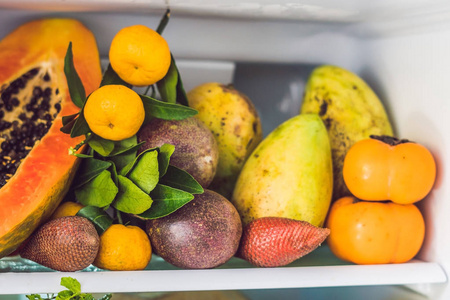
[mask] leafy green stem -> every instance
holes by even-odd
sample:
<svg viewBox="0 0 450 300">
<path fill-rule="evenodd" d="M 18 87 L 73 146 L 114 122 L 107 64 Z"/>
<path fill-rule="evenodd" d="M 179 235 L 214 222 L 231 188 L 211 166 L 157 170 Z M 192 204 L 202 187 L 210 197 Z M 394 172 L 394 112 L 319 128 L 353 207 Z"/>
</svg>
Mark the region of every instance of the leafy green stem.
<svg viewBox="0 0 450 300">
<path fill-rule="evenodd" d="M 123 220 L 121 214 L 121 212 L 117 209 L 115 210 L 116 212 L 117 219 L 119 224 L 123 224 Z"/>
<path fill-rule="evenodd" d="M 156 31 L 161 35 L 169 21 L 170 15 L 170 9 L 167 9 L 165 13 L 158 26 Z"/>
<path fill-rule="evenodd" d="M 93 134 L 89 133 L 87 135 L 86 133 L 86 138 L 74 147 L 70 147 L 69 150 L 69 155 L 74 155 L 78 154 L 76 152 L 91 139 L 92 135 Z"/>
</svg>

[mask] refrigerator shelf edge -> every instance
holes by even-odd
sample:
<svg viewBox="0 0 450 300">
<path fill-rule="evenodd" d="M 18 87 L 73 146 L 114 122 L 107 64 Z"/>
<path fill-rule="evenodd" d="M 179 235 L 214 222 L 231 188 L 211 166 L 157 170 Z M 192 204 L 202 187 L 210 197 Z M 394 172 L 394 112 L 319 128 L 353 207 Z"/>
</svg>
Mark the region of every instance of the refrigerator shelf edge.
<svg viewBox="0 0 450 300">
<path fill-rule="evenodd" d="M 181 291 L 212 290 L 274 289 L 283 288 L 330 287 L 357 286 L 394 285 L 403 285 L 443 283 L 447 281 L 447 276 L 439 264 L 414 260 L 403 264 L 377 265 L 346 265 L 267 268 L 230 268 L 199 270 L 154 270 L 111 272 L 107 271 L 93 272 L 77 272 L 73 273 L 55 272 L 16 273 L 10 272 L 0 274 L 0 294 L 54 293 L 63 289 L 59 284 L 62 277 L 69 276 L 75 278 L 81 283 L 82 291 L 86 293 L 150 292 Z"/>
</svg>

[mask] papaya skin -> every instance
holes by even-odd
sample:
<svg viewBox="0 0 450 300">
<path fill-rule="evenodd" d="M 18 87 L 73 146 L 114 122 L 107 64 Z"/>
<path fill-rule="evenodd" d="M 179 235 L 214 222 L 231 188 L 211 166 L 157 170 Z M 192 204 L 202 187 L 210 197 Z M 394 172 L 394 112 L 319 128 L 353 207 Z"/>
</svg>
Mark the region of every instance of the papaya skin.
<svg viewBox="0 0 450 300">
<path fill-rule="evenodd" d="M 305 114 L 291 118 L 279 126 L 262 141 L 247 160 L 238 178 L 231 201 L 237 209 L 244 225 L 255 219 L 263 217 L 282 217 L 306 221 L 315 226 L 322 226 L 329 208 L 331 200 L 333 180 L 331 150 L 326 128 L 320 118 L 313 114 Z"/>
<path fill-rule="evenodd" d="M 208 188 L 213 190 L 230 199 L 232 193 L 238 176 L 246 160 L 251 153 L 262 140 L 262 133 L 261 122 L 257 112 L 251 100 L 245 95 L 237 90 L 231 85 L 226 85 L 215 82 L 208 82 L 200 85 L 191 90 L 187 95 L 189 106 L 196 109 L 199 113 L 195 117 L 204 123 L 212 132 L 218 144 L 219 152 L 219 159 L 216 173 L 211 183 Z"/>
<path fill-rule="evenodd" d="M 73 138 L 61 132 L 62 122 L 62 116 L 70 115 L 79 112 L 79 108 L 72 103 L 68 90 L 64 70 L 64 59 L 69 43 L 72 42 L 74 64 L 84 86 L 87 95 L 99 86 L 102 77 L 99 54 L 95 38 L 91 31 L 78 21 L 73 19 L 41 19 L 26 23 L 20 26 L 0 41 L 0 86 L 13 80 L 33 68 L 38 67 L 50 69 L 52 84 L 59 89 L 60 95 L 62 95 L 61 110 L 47 133 L 33 148 L 21 164 L 12 178 L 0 190 L 0 258 L 5 256 L 14 251 L 41 224 L 48 219 L 64 197 L 70 185 L 80 160 L 74 156 L 68 154 L 68 149 L 81 141 L 83 137 Z"/>
</svg>

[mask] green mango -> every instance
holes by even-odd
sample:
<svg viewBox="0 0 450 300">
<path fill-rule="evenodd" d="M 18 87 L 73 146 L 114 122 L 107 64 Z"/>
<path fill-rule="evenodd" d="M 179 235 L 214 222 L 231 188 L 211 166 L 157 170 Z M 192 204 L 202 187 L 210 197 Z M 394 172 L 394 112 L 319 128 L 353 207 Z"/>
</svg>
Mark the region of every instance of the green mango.
<svg viewBox="0 0 450 300">
<path fill-rule="evenodd" d="M 302 114 L 289 119 L 275 129 L 260 143 L 247 160 L 238 178 L 231 200 L 240 215 L 244 225 L 255 219 L 269 216 L 282 217 L 306 221 L 316 226 L 322 226 L 330 206 L 333 183 L 331 149 L 326 128 L 318 115 L 314 114 Z"/>
<path fill-rule="evenodd" d="M 262 139 L 262 129 L 260 119 L 252 101 L 245 95 L 241 92 L 237 90 L 231 85 L 225 85 L 214 82 L 208 82 L 200 85 L 189 91 L 187 95 L 189 106 L 197 110 L 198 114 L 195 116 L 209 128 L 213 134 L 217 142 L 219 151 L 219 157 L 217 167 L 214 178 L 208 188 L 217 192 L 229 199 L 233 191 L 238 176 L 247 158 L 260 142 Z"/>
<path fill-rule="evenodd" d="M 342 173 L 344 160 L 348 150 L 357 141 L 368 138 L 372 135 L 393 135 L 392 127 L 387 114 L 381 101 L 369 86 L 357 75 L 340 67 L 328 65 L 324 65 L 314 69 L 309 78 L 306 86 L 300 114 L 318 114 L 323 121 L 328 131 L 332 150 L 334 182 L 332 201 L 351 194 L 345 184 Z"/>
</svg>

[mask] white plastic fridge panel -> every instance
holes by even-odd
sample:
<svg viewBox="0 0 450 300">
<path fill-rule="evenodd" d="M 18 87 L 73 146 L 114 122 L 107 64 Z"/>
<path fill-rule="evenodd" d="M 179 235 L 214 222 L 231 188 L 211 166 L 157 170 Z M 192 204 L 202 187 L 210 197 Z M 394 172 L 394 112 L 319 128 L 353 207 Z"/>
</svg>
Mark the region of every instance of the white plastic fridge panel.
<svg viewBox="0 0 450 300">
<path fill-rule="evenodd" d="M 363 21 L 382 21 L 392 19 L 415 17 L 419 15 L 428 15 L 442 12 L 449 8 L 449 3 L 445 0 L 436 0 L 432 2 L 425 0 L 398 0 L 394 2 L 387 0 L 370 1 L 344 0 L 337 1 L 329 0 L 304 0 L 300 1 L 278 0 L 211 0 L 207 1 L 201 0 L 93 0 L 1 0 L 0 5 L 6 8 L 26 8 L 38 10 L 63 11 L 103 11 L 108 10 L 126 12 L 153 12 L 158 9 L 164 9 L 168 5 L 178 13 L 202 17 L 205 16 L 255 19 L 313 20 L 324 22 L 340 22 L 345 23 Z"/>
<path fill-rule="evenodd" d="M 376 89 L 386 103 L 395 125 L 396 131 L 399 137 L 407 138 L 425 145 L 431 150 L 437 160 L 437 178 L 435 186 L 429 196 L 419 204 L 426 221 L 426 240 L 419 257 L 427 261 L 435 261 L 440 263 L 446 271 L 450 271 L 450 242 L 447 237 L 450 230 L 450 221 L 448 217 L 450 210 L 450 202 L 449 175 L 447 171 L 450 166 L 448 157 L 450 141 L 450 135 L 447 130 L 450 126 L 450 99 L 448 88 L 450 77 L 448 72 L 450 64 L 450 23 L 447 22 L 445 27 L 441 22 L 440 30 L 436 30 L 403 36 L 392 36 L 388 38 L 368 40 L 365 44 L 367 56 L 364 60 L 365 65 L 361 72 Z M 450 299 L 450 291 L 448 287 L 441 299 Z"/>
<path fill-rule="evenodd" d="M 359 40 L 346 30 L 347 24 L 332 24 L 316 22 L 296 22 L 281 20 L 255 20 L 205 17 L 199 18 L 188 16 L 178 15 L 176 11 L 171 13 L 171 18 L 163 34 L 167 40 L 175 57 L 179 59 L 208 60 L 220 60 L 250 62 L 268 62 L 291 63 L 295 62 L 308 63 L 324 63 L 337 64 L 350 69 L 356 69 L 358 64 L 361 60 L 358 48 Z M 109 46 L 113 37 L 121 28 L 135 24 L 143 24 L 155 29 L 165 10 L 160 10 L 151 14 L 140 13 L 106 12 L 55 12 L 0 9 L 0 19 L 3 25 L 0 29 L 0 35 L 3 36 L 25 21 L 41 17 L 58 16 L 73 17 L 78 19 L 88 26 L 96 35 L 101 55 L 107 58 Z"/>
</svg>

